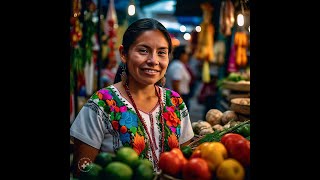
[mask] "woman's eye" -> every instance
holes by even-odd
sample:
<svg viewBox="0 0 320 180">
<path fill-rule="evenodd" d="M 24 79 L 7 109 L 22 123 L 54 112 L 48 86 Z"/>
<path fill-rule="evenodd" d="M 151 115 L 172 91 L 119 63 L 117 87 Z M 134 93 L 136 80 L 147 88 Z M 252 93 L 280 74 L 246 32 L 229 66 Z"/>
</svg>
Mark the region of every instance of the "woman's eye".
<svg viewBox="0 0 320 180">
<path fill-rule="evenodd" d="M 143 53 L 147 53 L 149 52 L 145 49 L 140 49 L 139 52 Z"/>
<path fill-rule="evenodd" d="M 166 55 L 168 53 L 165 51 L 159 51 L 158 54 L 161 55 Z"/>
</svg>

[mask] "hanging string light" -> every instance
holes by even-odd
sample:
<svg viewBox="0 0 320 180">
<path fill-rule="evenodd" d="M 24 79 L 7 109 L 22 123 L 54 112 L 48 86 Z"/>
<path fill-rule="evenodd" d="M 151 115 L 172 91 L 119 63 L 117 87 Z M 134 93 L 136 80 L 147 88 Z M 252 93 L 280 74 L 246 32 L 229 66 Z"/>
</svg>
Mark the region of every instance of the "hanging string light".
<svg viewBox="0 0 320 180">
<path fill-rule="evenodd" d="M 131 17 L 132 16 L 135 14 L 135 7 L 134 0 L 130 0 L 130 3 L 128 7 L 128 13 Z"/>
<path fill-rule="evenodd" d="M 244 24 L 244 13 L 243 0 L 240 0 L 241 12 L 241 13 L 237 15 L 237 22 L 238 26 L 243 26 Z"/>
</svg>

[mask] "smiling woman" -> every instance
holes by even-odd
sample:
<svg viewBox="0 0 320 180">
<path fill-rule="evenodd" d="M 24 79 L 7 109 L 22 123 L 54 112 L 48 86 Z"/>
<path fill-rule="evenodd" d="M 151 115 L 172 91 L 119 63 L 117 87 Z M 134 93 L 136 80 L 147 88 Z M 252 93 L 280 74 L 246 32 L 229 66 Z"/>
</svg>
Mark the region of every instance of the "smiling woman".
<svg viewBox="0 0 320 180">
<path fill-rule="evenodd" d="M 159 171 L 158 163 L 160 153 L 188 144 L 194 135 L 191 125 L 188 110 L 180 94 L 172 90 L 162 87 L 164 76 L 168 67 L 169 59 L 172 49 L 172 44 L 170 36 L 167 30 L 161 23 L 154 19 L 148 18 L 144 18 L 134 22 L 128 27 L 123 36 L 123 41 L 119 49 L 122 64 L 119 68 L 116 76 L 115 83 L 99 90 L 92 95 L 80 111 L 73 123 L 70 130 L 70 135 L 75 138 L 74 151 L 74 164 L 83 158 L 88 158 L 92 160 L 97 156 L 98 152 L 105 152 L 116 153 L 122 146 L 132 147 L 137 153 L 139 157 L 150 161 L 153 165 L 154 171 Z M 75 176 L 79 175 L 79 169 L 76 169 Z"/>
</svg>

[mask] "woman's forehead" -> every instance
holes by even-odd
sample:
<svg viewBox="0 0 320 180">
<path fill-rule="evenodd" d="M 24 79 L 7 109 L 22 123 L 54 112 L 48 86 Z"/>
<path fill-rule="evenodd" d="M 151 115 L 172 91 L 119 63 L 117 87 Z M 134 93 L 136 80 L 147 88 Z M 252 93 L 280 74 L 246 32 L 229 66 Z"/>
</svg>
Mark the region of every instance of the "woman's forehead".
<svg viewBox="0 0 320 180">
<path fill-rule="evenodd" d="M 169 45 L 167 40 L 165 36 L 161 31 L 157 30 L 149 30 L 144 32 L 139 35 L 134 43 L 136 45 L 148 45 L 146 46 L 154 45 L 159 46 L 163 48 L 168 48 Z"/>
</svg>

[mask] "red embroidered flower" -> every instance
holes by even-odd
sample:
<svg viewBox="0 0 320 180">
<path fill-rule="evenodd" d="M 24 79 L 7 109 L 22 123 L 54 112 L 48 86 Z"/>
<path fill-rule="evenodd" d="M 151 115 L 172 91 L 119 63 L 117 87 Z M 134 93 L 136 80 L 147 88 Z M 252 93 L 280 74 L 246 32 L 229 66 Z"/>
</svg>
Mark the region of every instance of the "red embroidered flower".
<svg viewBox="0 0 320 180">
<path fill-rule="evenodd" d="M 163 117 L 166 121 L 166 124 L 170 127 L 172 126 L 177 127 L 178 125 L 179 123 L 180 125 L 180 120 L 174 112 L 169 112 L 171 111 L 163 113 Z"/>
<path fill-rule="evenodd" d="M 119 122 L 114 120 L 114 121 L 111 122 L 114 129 L 114 130 L 118 131 L 119 127 Z"/>
<path fill-rule="evenodd" d="M 139 135 L 137 132 L 136 134 L 133 141 L 133 148 L 137 153 L 139 156 L 140 154 L 145 148 L 145 144 L 144 137 Z"/>
<path fill-rule="evenodd" d="M 125 132 L 126 134 L 127 130 L 126 126 L 121 126 L 120 131 L 123 135 Z"/>
<path fill-rule="evenodd" d="M 170 148 L 171 149 L 175 148 L 179 148 L 179 145 L 178 140 L 175 134 L 173 132 L 168 138 L 168 144 Z"/>
</svg>

